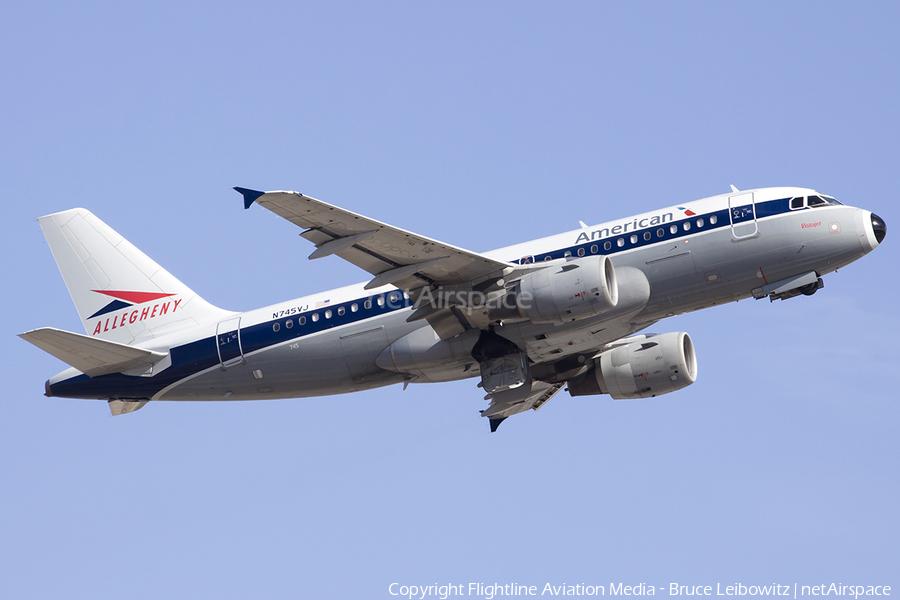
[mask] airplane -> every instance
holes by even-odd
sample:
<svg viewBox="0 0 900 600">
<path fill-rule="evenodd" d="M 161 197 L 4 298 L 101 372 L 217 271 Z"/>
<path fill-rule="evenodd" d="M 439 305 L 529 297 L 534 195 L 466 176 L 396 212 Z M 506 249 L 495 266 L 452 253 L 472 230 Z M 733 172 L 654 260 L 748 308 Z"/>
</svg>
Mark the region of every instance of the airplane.
<svg viewBox="0 0 900 600">
<path fill-rule="evenodd" d="M 749 298 L 779 300 L 812 295 L 824 286 L 822 277 L 855 261 L 883 243 L 887 225 L 879 216 L 808 188 L 778 187 L 740 191 L 732 185 L 729 193 L 595 225 L 488 252 L 473 252 L 388 225 L 296 192 L 238 189 L 246 209 L 257 204 L 303 229 L 300 235 L 315 246 L 310 260 L 336 255 L 370 273 L 369 281 L 241 313 L 213 307 L 83 207 L 43 216 L 38 220 L 82 321 L 85 334 L 44 327 L 19 336 L 71 366 L 45 383 L 45 396 L 105 400 L 114 416 L 136 411 L 151 401 L 251 400 L 325 396 L 397 384 L 432 383 L 477 378 L 489 404 L 482 412 L 493 433 L 506 417 L 540 408 L 564 387 L 573 396 L 607 394 L 614 399 L 648 398 L 686 388 L 698 378 L 695 347 L 687 332 L 639 333 L 668 317 Z"/>
</svg>

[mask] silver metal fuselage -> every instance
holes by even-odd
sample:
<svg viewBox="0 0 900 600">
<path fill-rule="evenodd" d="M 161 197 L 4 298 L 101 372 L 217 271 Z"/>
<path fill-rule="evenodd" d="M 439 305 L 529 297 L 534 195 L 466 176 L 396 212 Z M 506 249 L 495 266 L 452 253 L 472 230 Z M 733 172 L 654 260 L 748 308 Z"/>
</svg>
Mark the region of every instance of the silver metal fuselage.
<svg viewBox="0 0 900 600">
<path fill-rule="evenodd" d="M 607 254 L 617 270 L 628 266 L 642 271 L 650 284 L 650 299 L 636 311 L 606 314 L 557 326 L 524 322 L 499 325 L 496 332 L 521 347 L 535 363 L 549 362 L 584 353 L 641 330 L 666 317 L 749 298 L 766 285 L 809 272 L 822 276 L 861 258 L 877 246 L 870 211 L 838 204 L 791 210 L 790 198 L 817 193 L 803 188 L 768 188 L 714 197 L 486 253 L 494 258 L 523 264 L 572 260 L 594 254 Z M 48 381 L 48 392 L 55 396 L 165 400 L 244 400 L 318 396 L 351 392 L 398 383 L 451 381 L 478 376 L 479 372 L 470 352 L 479 331 L 470 330 L 451 341 L 441 341 L 426 320 L 407 322 L 413 307 L 401 291 L 391 288 L 364 290 L 362 283 L 236 315 L 226 324 L 212 324 L 153 340 L 147 349 L 171 351 L 172 366 L 149 377 L 100 377 L 90 386 L 71 368 Z M 216 341 L 231 327 L 235 332 L 235 355 L 224 357 Z"/>
</svg>

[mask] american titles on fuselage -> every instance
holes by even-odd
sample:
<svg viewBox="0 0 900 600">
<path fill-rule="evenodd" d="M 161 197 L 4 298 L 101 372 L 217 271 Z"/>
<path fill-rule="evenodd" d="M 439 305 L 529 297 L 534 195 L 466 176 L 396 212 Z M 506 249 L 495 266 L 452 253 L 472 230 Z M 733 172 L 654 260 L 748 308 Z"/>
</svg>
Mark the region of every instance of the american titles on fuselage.
<svg viewBox="0 0 900 600">
<path fill-rule="evenodd" d="M 649 227 L 653 227 L 674 220 L 673 213 L 669 212 L 659 215 L 654 215 L 617 224 L 611 227 L 605 227 L 588 232 L 582 231 L 576 240 L 576 244 L 587 242 L 623 234 L 629 232 L 629 228 L 632 232 Z"/>
</svg>

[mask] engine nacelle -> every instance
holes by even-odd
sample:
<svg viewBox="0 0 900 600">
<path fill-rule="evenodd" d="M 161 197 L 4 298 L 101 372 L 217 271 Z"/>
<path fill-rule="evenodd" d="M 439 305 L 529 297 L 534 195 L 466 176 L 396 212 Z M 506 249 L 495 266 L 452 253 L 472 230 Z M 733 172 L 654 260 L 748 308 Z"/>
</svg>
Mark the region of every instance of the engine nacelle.
<svg viewBox="0 0 900 600">
<path fill-rule="evenodd" d="M 678 332 L 658 335 L 635 336 L 634 341 L 603 352 L 595 361 L 595 367 L 583 375 L 568 382 L 568 391 L 573 396 L 601 394 L 608 394 L 615 399 L 631 399 L 646 398 L 679 390 L 693 383 L 697 375 L 697 359 L 692 341 L 688 333 Z"/>
<path fill-rule="evenodd" d="M 526 320 L 536 323 L 553 323 L 560 324 L 598 315 L 615 307 L 618 301 L 618 289 L 615 272 L 611 261 L 605 256 L 589 256 L 541 269 L 517 281 L 495 305 L 488 308 L 488 315 L 493 320 Z"/>
</svg>

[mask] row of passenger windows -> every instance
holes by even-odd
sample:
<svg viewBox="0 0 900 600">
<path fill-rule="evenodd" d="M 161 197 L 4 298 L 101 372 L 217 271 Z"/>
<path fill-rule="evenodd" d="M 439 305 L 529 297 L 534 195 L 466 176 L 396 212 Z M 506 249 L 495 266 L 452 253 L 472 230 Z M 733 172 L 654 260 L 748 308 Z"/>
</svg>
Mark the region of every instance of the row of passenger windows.
<svg viewBox="0 0 900 600">
<path fill-rule="evenodd" d="M 339 316 L 344 316 L 346 313 L 346 307 L 340 306 L 334 311 L 331 309 L 326 309 L 322 314 L 325 319 L 331 319 L 335 313 Z M 389 300 L 393 305 L 400 300 L 401 296 L 401 292 L 394 292 L 388 295 Z M 321 318 L 319 312 L 315 312 L 310 315 L 309 319 L 313 322 L 318 322 Z M 383 307 L 386 301 L 384 296 L 377 296 L 376 303 L 378 307 Z M 363 308 L 367 310 L 372 308 L 373 304 L 372 300 L 368 299 L 362 303 Z M 359 304 L 355 302 L 349 306 L 350 313 L 356 313 L 359 309 Z M 307 317 L 303 315 L 296 320 L 301 327 L 307 323 Z M 293 319 L 287 319 L 284 323 L 285 328 L 290 329 L 294 324 Z M 278 321 L 273 324 L 273 331 L 276 332 L 280 331 L 281 325 Z M 402 296 L 405 300 L 410 297 L 403 291 Z"/>
<path fill-rule="evenodd" d="M 695 224 L 698 229 L 704 227 L 706 223 L 702 217 L 693 222 L 689 221 L 684 221 L 681 226 L 685 232 L 690 231 Z M 636 234 L 632 234 L 627 240 L 633 245 L 638 243 L 640 237 Z M 615 242 L 617 247 L 621 248 L 626 245 L 626 237 L 620 237 Z M 666 234 L 665 228 L 660 228 L 656 230 L 656 238 L 664 238 Z M 679 229 L 678 224 L 673 224 L 669 227 L 669 231 L 672 235 L 678 233 Z M 649 231 L 645 231 L 642 236 L 645 241 L 650 241 L 653 237 L 653 233 Z M 604 250 L 609 251 L 612 247 L 612 241 L 607 240 L 603 245 Z M 717 225 L 717 216 L 712 214 L 709 218 L 710 225 Z M 599 250 L 599 246 L 595 244 L 590 246 L 590 250 L 591 254 L 596 254 Z M 582 257 L 587 253 L 583 247 L 577 250 L 577 256 Z M 566 251 L 563 257 L 567 258 L 572 256 L 572 251 Z M 552 256 L 547 255 L 544 259 L 544 261 L 552 260 Z"/>
</svg>

